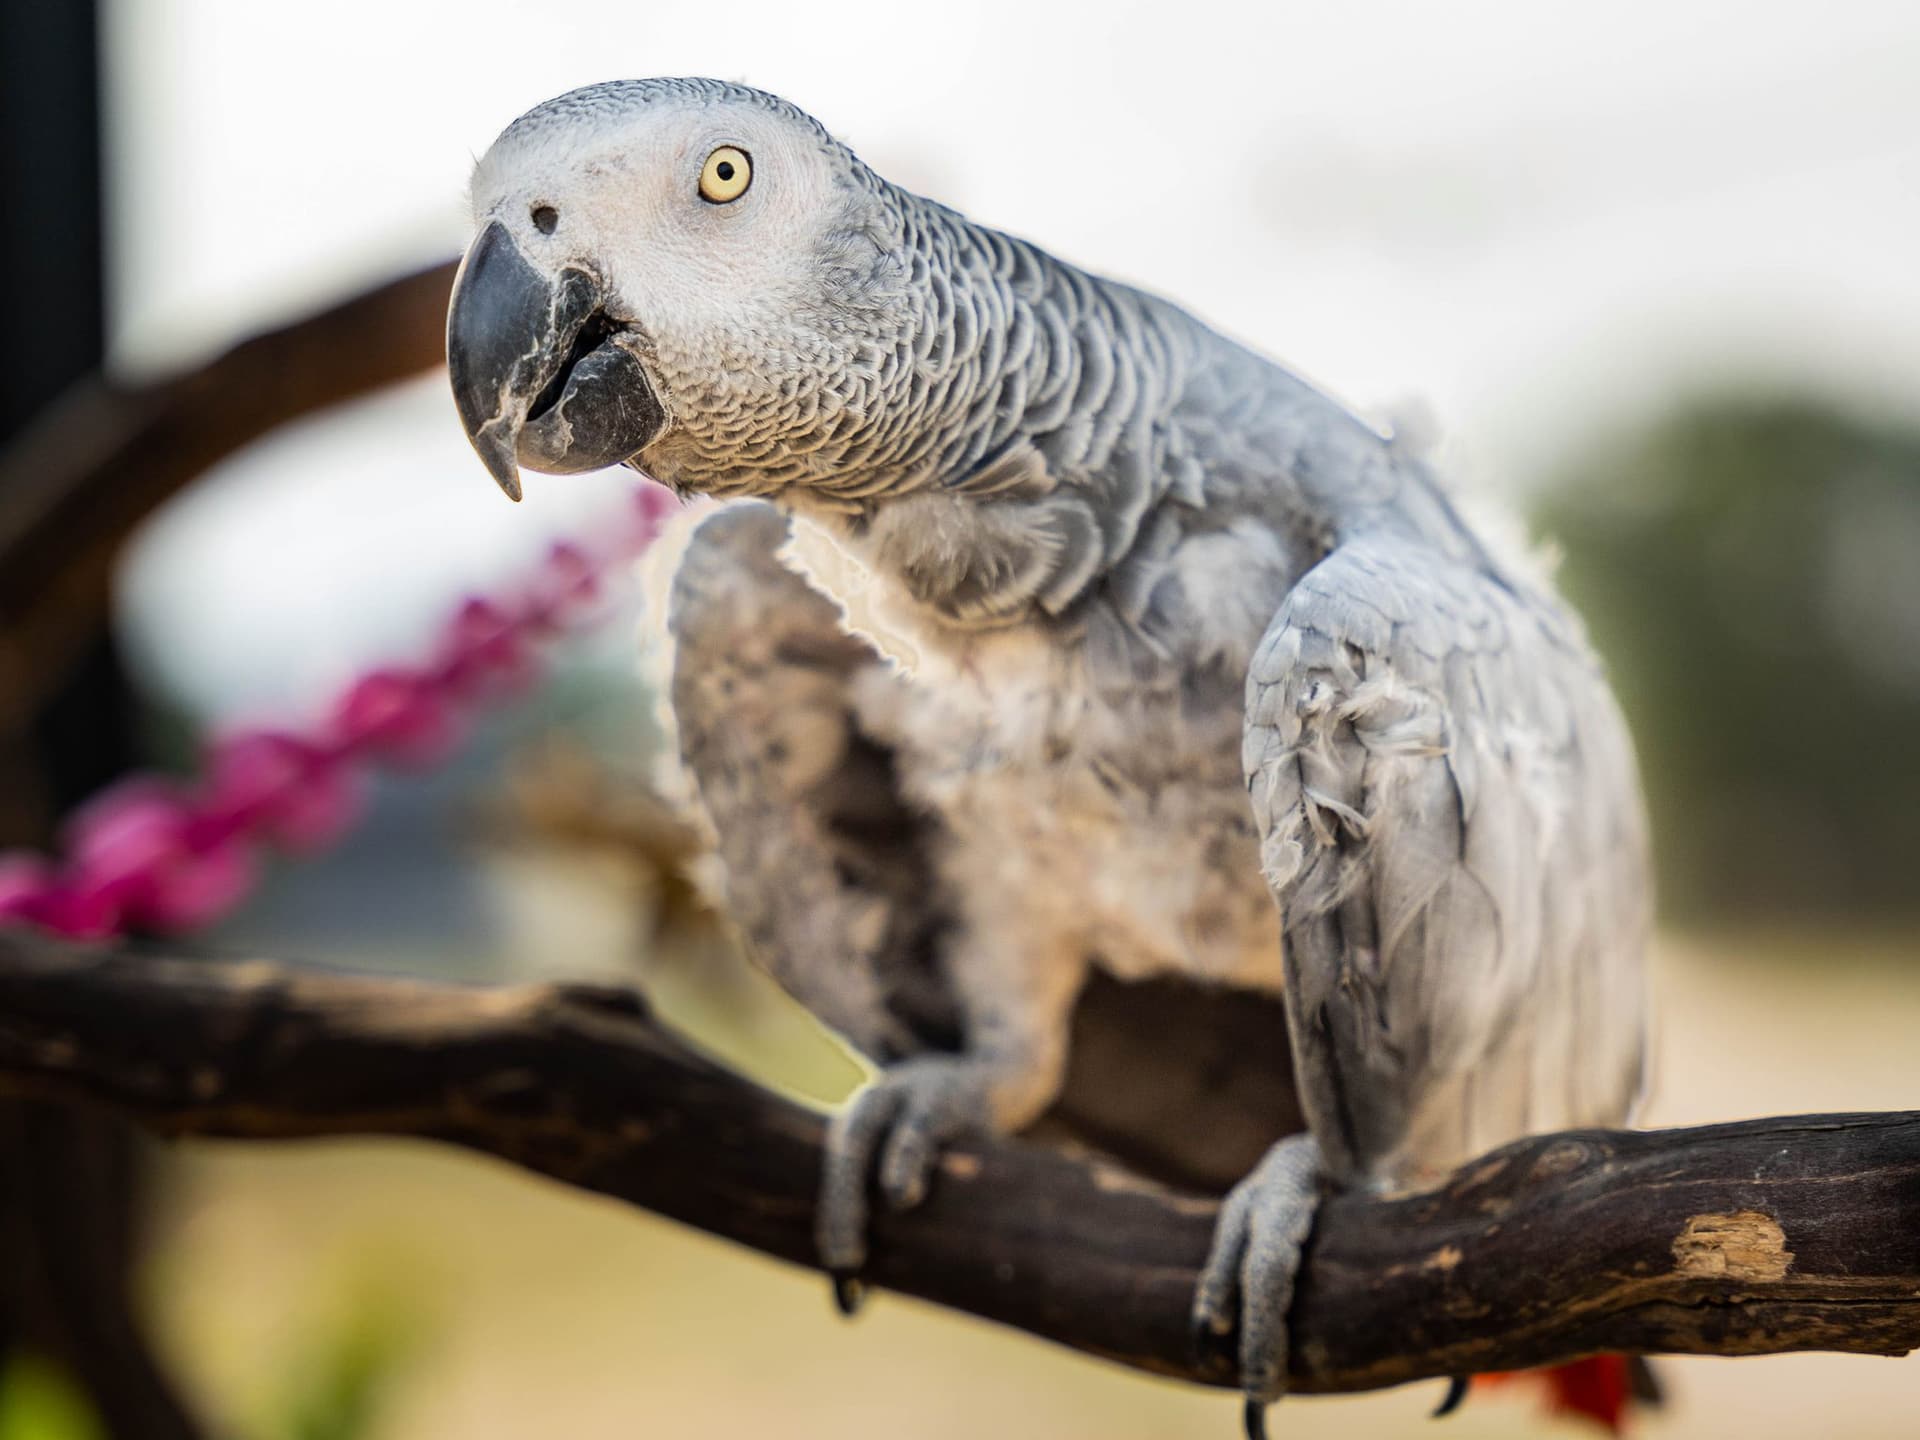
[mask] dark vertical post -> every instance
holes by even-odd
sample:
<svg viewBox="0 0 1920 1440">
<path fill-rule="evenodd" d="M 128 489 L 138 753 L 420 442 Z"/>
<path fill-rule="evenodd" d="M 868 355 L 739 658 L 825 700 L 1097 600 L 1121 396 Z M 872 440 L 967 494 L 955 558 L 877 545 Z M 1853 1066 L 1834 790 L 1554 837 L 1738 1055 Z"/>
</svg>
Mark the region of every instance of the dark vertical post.
<svg viewBox="0 0 1920 1440">
<path fill-rule="evenodd" d="M 99 19 L 91 0 L 0 0 L 0 347 L 0 447 L 70 384 L 102 365 L 105 339 L 103 199 Z M 138 1158 L 131 1132 L 102 1116 L 35 1104 L 0 1105 L 0 1348 L 31 1346 L 65 1366 L 116 1440 L 190 1440 L 197 1432 L 153 1361 L 134 1316 L 129 1283 L 134 1251 Z M 25 731 L 0 737 L 0 840 L 45 843 L 57 814 L 130 764 L 134 708 L 109 635 L 101 634 Z"/>
<path fill-rule="evenodd" d="M 98 23 L 94 5 L 86 0 L 0 0 L 0 249 L 0 447 L 69 385 L 100 366 L 105 346 L 104 263 Z M 58 808 L 113 776 L 130 758 L 130 705 L 109 637 L 103 636 L 40 716 L 29 737 L 8 737 L 29 751 L 0 764 L 12 802 L 0 804 L 0 840 L 25 841 L 48 822 L 21 811 Z"/>
<path fill-rule="evenodd" d="M 96 17 L 92 5 L 61 0 L 6 0 L 0 7 L 0 192 L 10 210 L 0 230 L 0 322 L 8 342 L 0 350 L 0 436 L 9 437 L 74 380 L 99 364 L 104 348 L 102 179 Z"/>
</svg>

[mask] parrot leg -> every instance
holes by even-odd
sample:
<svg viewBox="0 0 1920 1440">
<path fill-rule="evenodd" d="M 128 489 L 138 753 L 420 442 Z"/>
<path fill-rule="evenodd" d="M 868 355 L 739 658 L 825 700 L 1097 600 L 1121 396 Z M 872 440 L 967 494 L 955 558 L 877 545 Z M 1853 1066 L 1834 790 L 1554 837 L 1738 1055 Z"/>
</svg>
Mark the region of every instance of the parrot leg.
<svg viewBox="0 0 1920 1440">
<path fill-rule="evenodd" d="M 971 918 L 944 957 L 962 1006 L 963 1049 L 910 1056 L 887 1066 L 833 1118 L 828 1130 L 815 1236 L 820 1259 L 834 1280 L 836 1299 L 849 1314 L 860 1298 L 859 1273 L 866 1260 L 870 1187 L 874 1179 L 889 1208 L 906 1211 L 922 1203 L 945 1145 L 964 1137 L 1017 1134 L 1038 1119 L 1059 1096 L 1065 1073 L 1072 1007 L 1086 973 L 1086 955 L 1071 939 L 1044 943 L 1019 909 L 1002 906 L 984 919 Z M 1021 932 L 1019 945 L 1004 943 L 994 925 L 1010 923 Z"/>
<path fill-rule="evenodd" d="M 994 1058 L 962 1055 L 917 1057 L 890 1066 L 833 1118 L 828 1132 L 822 1192 L 815 1234 L 822 1263 L 834 1280 L 836 1298 L 844 1314 L 857 1308 L 861 1293 L 857 1277 L 866 1259 L 870 1178 L 876 1175 L 884 1198 L 896 1210 L 911 1209 L 923 1200 L 943 1146 L 955 1139 L 1000 1130 L 995 1099 L 1007 1086 L 1010 1066 Z"/>
<path fill-rule="evenodd" d="M 1254 1170 L 1231 1191 L 1222 1209 L 1194 1300 L 1193 1323 L 1201 1343 L 1238 1331 L 1240 1371 L 1245 1398 L 1245 1425 L 1249 1440 L 1265 1440 L 1265 1408 L 1285 1393 L 1288 1367 L 1287 1319 L 1303 1249 L 1318 1205 L 1321 1170 L 1319 1150 L 1311 1134 L 1297 1134 L 1276 1142 Z"/>
</svg>

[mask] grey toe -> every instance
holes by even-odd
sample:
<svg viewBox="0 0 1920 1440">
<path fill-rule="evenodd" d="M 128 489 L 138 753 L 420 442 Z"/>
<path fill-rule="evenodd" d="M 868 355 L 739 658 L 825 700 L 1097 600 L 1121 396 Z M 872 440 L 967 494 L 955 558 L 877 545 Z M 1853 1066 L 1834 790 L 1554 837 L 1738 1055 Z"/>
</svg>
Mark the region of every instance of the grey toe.
<svg viewBox="0 0 1920 1440">
<path fill-rule="evenodd" d="M 836 1275 L 856 1276 L 865 1263 L 868 1220 L 868 1185 L 876 1152 L 905 1100 L 901 1092 L 878 1082 L 859 1093 L 833 1120 L 828 1129 L 820 1203 L 816 1218 L 816 1243 L 823 1266 Z"/>
<path fill-rule="evenodd" d="M 911 1060 L 883 1072 L 831 1121 L 828 1132 L 821 1195 L 816 1221 L 816 1242 L 822 1264 L 835 1278 L 837 1300 L 845 1310 L 866 1260 L 871 1183 L 876 1177 L 890 1207 L 910 1210 L 924 1199 L 943 1144 L 984 1127 L 990 1069 L 969 1058 L 942 1057 Z"/>
<path fill-rule="evenodd" d="M 1241 1384 L 1247 1398 L 1246 1423 L 1249 1437 L 1264 1437 L 1264 1407 L 1285 1392 L 1289 1353 L 1287 1320 L 1303 1250 L 1318 1205 L 1319 1151 L 1309 1134 L 1289 1136 L 1274 1146 L 1250 1175 L 1231 1192 L 1223 1207 L 1196 1293 L 1192 1320 L 1199 1337 L 1226 1335 L 1237 1323 Z"/>
</svg>

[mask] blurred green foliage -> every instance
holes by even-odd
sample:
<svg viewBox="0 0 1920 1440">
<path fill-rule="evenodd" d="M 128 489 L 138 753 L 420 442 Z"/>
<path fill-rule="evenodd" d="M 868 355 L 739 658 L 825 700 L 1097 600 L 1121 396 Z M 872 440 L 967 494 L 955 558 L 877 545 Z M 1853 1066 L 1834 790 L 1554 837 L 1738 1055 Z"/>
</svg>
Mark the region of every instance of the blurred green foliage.
<svg viewBox="0 0 1920 1440">
<path fill-rule="evenodd" d="M 1685 403 L 1641 431 L 1593 448 L 1558 478 L 1536 511 L 1537 528 L 1565 551 L 1560 582 L 1586 616 L 1635 728 L 1651 802 L 1666 913 L 1685 920 L 1786 917 L 1873 923 L 1920 917 L 1920 555 L 1920 430 L 1857 416 L 1812 397 L 1716 395 Z"/>
<path fill-rule="evenodd" d="M 413 1370 L 427 1329 L 421 1300 L 386 1283 L 368 1279 L 338 1310 L 316 1323 L 260 1408 L 260 1415 L 242 1431 L 276 1440 L 367 1440 L 380 1433 L 381 1417 L 395 1384 Z M 108 1440 L 105 1431 L 85 1399 L 61 1368 L 27 1350 L 11 1356 L 0 1373 L 0 1440 Z"/>
<path fill-rule="evenodd" d="M 0 1440 L 106 1440 L 105 1432 L 87 1403 L 60 1368 L 29 1352 L 17 1351 L 9 1358 L 0 1374 Z"/>
<path fill-rule="evenodd" d="M 410 1267 L 399 1265 L 391 1275 L 368 1269 L 347 1276 L 339 1303 L 323 1309 L 297 1353 L 258 1428 L 273 1440 L 366 1440 L 380 1432 L 380 1417 L 395 1385 L 412 1369 L 430 1326 L 417 1284 L 403 1284 L 400 1277 L 411 1273 Z"/>
</svg>

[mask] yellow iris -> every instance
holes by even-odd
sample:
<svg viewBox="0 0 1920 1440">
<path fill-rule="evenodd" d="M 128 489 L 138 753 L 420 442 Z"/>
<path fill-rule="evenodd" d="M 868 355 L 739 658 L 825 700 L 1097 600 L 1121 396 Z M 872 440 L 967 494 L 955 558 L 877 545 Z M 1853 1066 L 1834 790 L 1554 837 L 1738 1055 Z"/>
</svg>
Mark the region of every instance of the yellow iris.
<svg viewBox="0 0 1920 1440">
<path fill-rule="evenodd" d="M 726 203 L 736 199 L 747 190 L 751 180 L 751 161 L 746 153 L 734 146 L 722 146 L 708 156 L 701 173 L 699 187 L 702 198 L 712 203 Z"/>
</svg>

